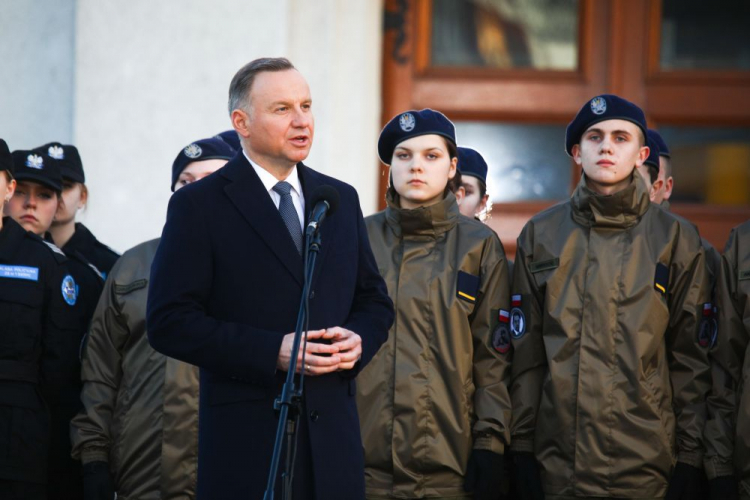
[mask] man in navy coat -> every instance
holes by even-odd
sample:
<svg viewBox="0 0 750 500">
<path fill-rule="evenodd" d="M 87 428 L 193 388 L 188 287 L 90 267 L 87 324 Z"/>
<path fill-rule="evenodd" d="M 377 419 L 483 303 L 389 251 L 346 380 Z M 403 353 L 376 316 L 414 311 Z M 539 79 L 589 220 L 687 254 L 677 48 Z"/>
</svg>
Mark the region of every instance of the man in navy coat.
<svg viewBox="0 0 750 500">
<path fill-rule="evenodd" d="M 364 499 L 363 456 L 355 399 L 354 377 L 386 340 L 393 317 L 393 307 L 373 258 L 355 189 L 303 165 L 313 141 L 314 123 L 308 84 L 287 59 L 257 59 L 237 72 L 230 85 L 229 108 L 233 125 L 240 136 L 243 150 L 220 171 L 175 193 L 171 199 L 160 246 L 153 262 L 148 301 L 148 333 L 151 344 L 160 352 L 200 367 L 201 381 L 198 483 L 199 500 L 263 499 L 278 419 L 273 407 L 290 365 L 301 369 L 300 359 L 289 361 L 303 281 L 303 263 L 296 223 L 305 224 L 305 201 L 318 186 L 329 185 L 340 194 L 339 208 L 321 226 L 322 247 L 313 278 L 309 317 L 309 340 L 329 339 L 330 344 L 310 341 L 306 349 L 304 394 L 293 492 L 295 499 L 342 500 Z M 276 482 L 276 498 L 281 498 L 280 480 Z"/>
</svg>

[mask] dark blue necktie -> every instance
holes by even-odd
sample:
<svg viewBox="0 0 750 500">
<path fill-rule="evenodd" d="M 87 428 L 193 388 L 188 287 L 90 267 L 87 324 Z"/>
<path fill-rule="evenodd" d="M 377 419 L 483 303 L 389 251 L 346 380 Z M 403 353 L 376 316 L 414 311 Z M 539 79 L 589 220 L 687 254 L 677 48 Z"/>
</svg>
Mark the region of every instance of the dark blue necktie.
<svg viewBox="0 0 750 500">
<path fill-rule="evenodd" d="M 276 184 L 272 189 L 280 195 L 280 201 L 278 209 L 280 214 L 286 225 L 294 243 L 299 253 L 302 254 L 302 234 L 299 217 L 293 203 L 290 192 L 292 187 L 288 182 L 282 181 Z"/>
</svg>

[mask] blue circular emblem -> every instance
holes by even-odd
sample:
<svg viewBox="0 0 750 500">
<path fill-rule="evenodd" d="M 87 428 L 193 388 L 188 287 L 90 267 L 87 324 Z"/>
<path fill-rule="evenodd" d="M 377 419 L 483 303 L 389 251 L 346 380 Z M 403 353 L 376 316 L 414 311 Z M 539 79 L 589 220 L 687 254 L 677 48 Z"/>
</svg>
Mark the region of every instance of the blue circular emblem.
<svg viewBox="0 0 750 500">
<path fill-rule="evenodd" d="M 63 278 L 61 288 L 63 297 L 65 301 L 68 305 L 73 306 L 76 304 L 78 293 L 78 287 L 75 282 L 72 276 L 67 275 Z"/>
<path fill-rule="evenodd" d="M 518 339 L 522 337 L 525 333 L 525 316 L 523 312 L 520 308 L 513 308 L 511 312 L 510 318 L 510 322 L 511 334 L 514 339 Z"/>
<path fill-rule="evenodd" d="M 410 132 L 415 128 L 416 122 L 415 117 L 410 113 L 405 113 L 400 116 L 399 121 L 400 128 L 405 132 Z"/>
<path fill-rule="evenodd" d="M 590 107 L 592 112 L 597 115 L 601 115 L 607 111 L 607 105 L 606 100 L 602 97 L 596 97 L 590 101 Z"/>
</svg>

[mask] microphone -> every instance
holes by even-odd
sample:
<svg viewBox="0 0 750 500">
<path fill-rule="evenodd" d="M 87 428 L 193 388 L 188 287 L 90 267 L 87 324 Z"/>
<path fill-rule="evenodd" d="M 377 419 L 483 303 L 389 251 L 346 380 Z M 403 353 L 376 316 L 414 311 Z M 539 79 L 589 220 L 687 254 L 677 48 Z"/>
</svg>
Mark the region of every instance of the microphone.
<svg viewBox="0 0 750 500">
<path fill-rule="evenodd" d="M 317 188 L 311 195 L 310 204 L 313 208 L 308 219 L 308 223 L 306 229 L 306 235 L 311 235 L 316 233 L 319 227 L 327 216 L 332 215 L 338 208 L 340 196 L 337 190 L 329 185 L 324 185 Z"/>
</svg>

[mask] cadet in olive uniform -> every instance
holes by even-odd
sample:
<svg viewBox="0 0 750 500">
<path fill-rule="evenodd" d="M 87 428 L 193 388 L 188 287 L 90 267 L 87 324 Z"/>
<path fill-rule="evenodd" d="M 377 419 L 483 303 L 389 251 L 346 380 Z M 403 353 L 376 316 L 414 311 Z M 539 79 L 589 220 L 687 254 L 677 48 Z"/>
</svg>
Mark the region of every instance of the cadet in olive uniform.
<svg viewBox="0 0 750 500">
<path fill-rule="evenodd" d="M 94 265 L 105 278 L 118 258 L 118 254 L 106 245 L 98 241 L 88 228 L 81 223 L 75 223 L 76 212 L 86 206 L 89 192 L 85 182 L 85 175 L 81 159 L 77 147 L 70 145 L 63 145 L 57 142 L 53 142 L 37 148 L 33 151 L 44 153 L 57 162 L 60 168 L 63 180 L 62 200 L 50 229 L 50 233 L 56 245 L 68 256 L 79 251 L 83 258 Z"/>
<path fill-rule="evenodd" d="M 159 498 L 163 500 L 194 499 L 196 495 L 198 440 L 198 368 L 161 354 L 152 349 L 146 336 L 146 305 L 150 268 L 161 239 L 154 239 L 126 251 L 110 273 L 93 319 L 83 354 L 81 375 L 83 382 L 81 397 L 84 408 L 71 422 L 72 456 L 83 463 L 85 500 L 112 500 L 115 490 L 121 499 Z M 173 163 L 172 191 L 201 179 L 222 167 L 236 152 L 220 138 L 198 140 L 182 149 Z"/>
<path fill-rule="evenodd" d="M 387 210 L 365 219 L 372 249 L 397 313 L 387 341 L 357 379 L 358 404 L 365 457 L 366 498 L 437 498 L 494 500 L 500 497 L 504 451 L 509 442 L 510 404 L 508 386 L 510 376 L 509 295 L 509 279 L 503 246 L 494 231 L 478 221 L 461 216 L 450 185 L 456 170 L 457 157 L 454 125 L 441 113 L 429 109 L 405 112 L 391 120 L 382 131 L 378 146 L 380 159 L 391 167 L 391 184 L 387 193 Z"/>
<path fill-rule="evenodd" d="M 750 500 L 750 385 L 748 381 L 750 371 L 750 220 L 732 230 L 721 260 L 721 266 L 716 290 L 718 310 L 718 334 L 711 352 L 711 358 L 718 368 L 714 370 L 714 382 L 708 405 L 710 418 L 705 430 L 706 448 L 705 466 L 710 482 L 712 500 L 737 499 L 737 477 L 739 481 L 740 497 L 744 500 Z"/>
<path fill-rule="evenodd" d="M 82 342 L 102 290 L 103 281 L 97 269 L 78 252 L 66 254 L 69 273 L 64 284 L 66 302 L 75 308 L 66 321 L 66 334 L 48 338 L 48 347 L 43 354 L 42 364 L 47 376 L 40 386 L 50 411 L 51 419 L 51 441 L 49 453 L 48 482 L 49 491 L 57 499 L 80 499 L 83 492 L 80 463 L 70 457 L 71 447 L 69 435 L 70 420 L 81 409 L 80 394 L 80 352 Z M 50 248 L 63 254 L 61 250 L 55 246 L 47 232 L 58 209 L 61 195 L 62 181 L 59 165 L 45 153 L 30 151 L 14 151 L 16 190 L 8 206 L 10 215 L 26 230 L 44 237 Z"/>
<path fill-rule="evenodd" d="M 702 313 L 711 306 L 704 257 L 696 229 L 651 203 L 644 182 L 635 169 L 647 159 L 645 116 L 638 106 L 614 95 L 601 95 L 586 103 L 566 130 L 566 150 L 583 169 L 583 176 L 571 199 L 533 216 L 519 236 L 513 281 L 511 332 L 514 351 L 512 395 L 513 403 L 512 446 L 515 453 L 520 498 L 648 498 L 693 499 L 703 457 L 702 433 L 705 417 L 705 398 L 711 383 L 707 351 L 711 326 Z"/>
<path fill-rule="evenodd" d="M 76 334 L 71 329 L 70 313 L 76 313 L 77 305 L 70 300 L 75 294 L 62 252 L 48 245 L 38 236 L 25 230 L 14 220 L 3 213 L 13 195 L 16 181 L 12 179 L 13 165 L 6 143 L 0 139 L 0 215 L 0 321 L 3 330 L 0 336 L 0 498 L 7 500 L 34 500 L 47 498 L 46 489 L 48 452 L 50 444 L 50 415 L 39 384 L 55 377 L 56 373 L 48 371 L 52 365 L 41 358 L 56 352 L 58 340 Z M 21 158 L 23 163 L 28 162 L 38 168 L 42 167 L 32 155 Z"/>
</svg>

